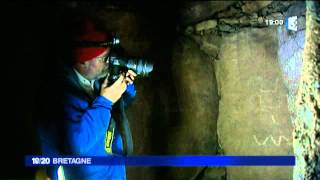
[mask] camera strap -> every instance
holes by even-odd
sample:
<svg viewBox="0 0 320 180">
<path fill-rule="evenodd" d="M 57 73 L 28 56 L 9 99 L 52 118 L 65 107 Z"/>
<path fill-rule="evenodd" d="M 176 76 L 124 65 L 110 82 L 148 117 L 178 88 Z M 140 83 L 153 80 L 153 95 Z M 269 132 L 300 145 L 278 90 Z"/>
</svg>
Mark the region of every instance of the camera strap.
<svg viewBox="0 0 320 180">
<path fill-rule="evenodd" d="M 108 129 L 106 133 L 105 144 L 105 148 L 106 152 L 112 154 L 112 143 L 113 141 L 115 128 L 119 128 L 119 131 L 123 141 L 123 155 L 131 155 L 133 152 L 133 142 L 129 122 L 124 109 L 124 102 L 122 98 L 120 98 L 118 102 L 113 105 L 112 115 Z"/>
<path fill-rule="evenodd" d="M 112 154 L 112 145 L 114 137 L 114 134 L 116 126 L 115 120 L 111 117 L 110 120 L 109 126 L 107 132 L 106 130 L 105 143 L 105 150 L 108 154 Z"/>
<path fill-rule="evenodd" d="M 124 147 L 124 155 L 131 155 L 133 152 L 133 143 L 132 136 L 128 119 L 126 115 L 124 105 L 124 101 L 122 97 L 119 101 L 120 111 L 120 117 L 119 122 L 120 132 L 122 132 L 122 138 L 123 136 L 125 146 Z"/>
</svg>

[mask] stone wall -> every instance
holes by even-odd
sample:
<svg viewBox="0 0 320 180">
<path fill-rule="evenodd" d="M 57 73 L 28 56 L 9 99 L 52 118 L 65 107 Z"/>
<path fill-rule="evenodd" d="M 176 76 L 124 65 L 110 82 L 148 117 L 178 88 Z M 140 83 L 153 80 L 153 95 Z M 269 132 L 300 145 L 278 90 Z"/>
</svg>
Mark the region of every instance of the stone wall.
<svg viewBox="0 0 320 180">
<path fill-rule="evenodd" d="M 172 62 L 173 60 L 172 70 L 173 74 L 172 79 L 175 83 L 175 87 L 177 94 L 177 105 L 176 107 L 178 118 L 173 121 L 169 133 L 171 134 L 169 142 L 169 154 L 184 155 L 210 155 L 217 153 L 218 145 L 216 133 L 218 113 L 218 99 L 216 78 L 214 73 L 213 62 L 200 50 L 195 42 L 185 37 L 183 37 L 177 41 L 173 53 Z M 180 179 L 199 178 L 201 172 L 204 171 L 209 175 L 204 175 L 208 178 L 218 178 L 224 175 L 222 170 L 216 168 L 210 169 L 204 169 L 203 167 L 196 168 L 173 168 L 168 179 Z M 209 172 L 214 172 L 210 176 Z"/>
<path fill-rule="evenodd" d="M 292 126 L 289 117 L 286 89 L 282 82 L 281 73 L 277 60 L 277 37 L 275 28 L 258 29 L 250 28 L 244 28 L 241 32 L 224 36 L 221 46 L 221 50 L 219 55 L 220 59 L 215 62 L 220 94 L 218 128 L 219 137 L 225 154 L 228 155 L 288 155 L 292 154 L 292 142 L 291 138 Z M 227 169 L 228 178 L 233 179 L 291 179 L 292 171 L 291 167 L 283 167 L 280 172 L 278 167 L 233 167 Z"/>
<path fill-rule="evenodd" d="M 219 107 L 219 115 L 217 123 L 218 140 L 221 145 L 223 154 L 228 155 L 293 155 L 292 145 L 293 115 L 294 100 L 300 75 L 302 47 L 304 43 L 304 28 L 305 18 L 304 13 L 305 7 L 303 2 L 269 1 L 252 2 L 244 1 L 229 4 L 219 11 L 215 11 L 209 16 L 203 16 L 203 21 L 199 20 L 194 23 L 182 23 L 181 33 L 185 35 L 198 44 L 198 48 L 204 52 L 213 62 L 218 85 Z M 226 174 L 228 179 L 292 179 L 293 167 L 229 167 Z M 298 32 L 289 32 L 282 26 L 267 26 L 266 20 L 284 19 L 293 15 L 298 15 Z M 203 2 L 202 6 L 210 8 L 210 4 Z M 196 9 L 201 9 L 197 3 Z"/>
</svg>

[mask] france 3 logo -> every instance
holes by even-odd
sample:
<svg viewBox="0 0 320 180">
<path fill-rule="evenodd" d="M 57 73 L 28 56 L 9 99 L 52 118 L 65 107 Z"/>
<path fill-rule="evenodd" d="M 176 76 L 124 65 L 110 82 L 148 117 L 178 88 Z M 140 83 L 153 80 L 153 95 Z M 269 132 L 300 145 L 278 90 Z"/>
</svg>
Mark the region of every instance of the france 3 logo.
<svg viewBox="0 0 320 180">
<path fill-rule="evenodd" d="M 285 26 L 287 30 L 297 31 L 298 29 L 298 17 L 296 16 L 292 16 L 290 17 L 286 17 L 285 22 Z"/>
<path fill-rule="evenodd" d="M 286 17 L 285 20 L 281 19 L 266 19 L 265 22 L 267 26 L 280 26 L 285 25 L 285 26 L 287 30 L 296 31 L 298 30 L 298 17 L 296 16 L 292 16 L 290 17 Z"/>
</svg>

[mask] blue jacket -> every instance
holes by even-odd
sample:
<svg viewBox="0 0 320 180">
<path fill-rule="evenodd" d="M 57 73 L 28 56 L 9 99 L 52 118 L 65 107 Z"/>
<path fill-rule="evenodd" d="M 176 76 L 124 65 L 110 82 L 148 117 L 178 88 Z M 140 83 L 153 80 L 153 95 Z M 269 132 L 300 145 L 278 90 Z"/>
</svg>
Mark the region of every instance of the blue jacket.
<svg viewBox="0 0 320 180">
<path fill-rule="evenodd" d="M 47 120 L 39 126 L 39 132 L 43 155 L 70 155 L 93 156 L 108 156 L 112 155 L 106 151 L 106 133 L 111 120 L 111 112 L 113 104 L 110 100 L 98 94 L 99 90 L 99 83 L 95 86 L 96 94 L 94 97 L 82 90 L 75 73 L 70 70 L 65 73 L 67 78 L 63 81 L 62 86 L 65 88 L 55 98 L 55 103 L 57 107 L 53 108 L 55 112 L 49 116 L 49 120 Z M 126 179 L 125 166 L 107 166 L 85 166 L 63 167 L 66 179 Z M 122 154 L 123 148 L 122 139 L 117 126 L 113 134 L 112 149 L 112 154 Z M 134 85 L 127 85 L 127 89 L 123 96 L 125 104 L 128 105 L 133 99 L 136 93 Z M 57 179 L 57 167 L 51 167 L 48 172 L 52 179 Z"/>
</svg>

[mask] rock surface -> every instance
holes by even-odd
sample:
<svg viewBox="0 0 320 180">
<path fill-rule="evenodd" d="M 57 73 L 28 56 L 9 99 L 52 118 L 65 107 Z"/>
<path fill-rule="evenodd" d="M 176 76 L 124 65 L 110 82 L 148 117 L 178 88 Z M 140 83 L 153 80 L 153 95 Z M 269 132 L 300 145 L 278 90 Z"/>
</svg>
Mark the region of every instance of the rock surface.
<svg viewBox="0 0 320 180">
<path fill-rule="evenodd" d="M 290 155 L 293 153 L 292 148 L 292 125 L 289 119 L 289 115 L 286 90 L 282 82 L 280 67 L 277 61 L 277 34 L 275 28 L 266 28 L 262 29 L 252 28 L 244 28 L 238 33 L 226 35 L 222 39 L 219 61 L 215 61 L 216 72 L 219 88 L 219 94 L 221 98 L 219 106 L 218 133 L 225 155 Z M 286 167 L 271 167 L 229 167 L 227 170 L 228 179 L 286 179 L 292 179 L 292 167 Z"/>
<path fill-rule="evenodd" d="M 236 2 L 234 1 L 199 1 L 197 2 L 189 2 L 183 5 L 183 6 L 180 10 L 181 14 L 180 21 L 180 23 L 185 25 L 193 23 L 196 23 L 202 20 L 204 20 L 208 18 L 214 14 L 226 8 L 232 4 Z"/>
</svg>

